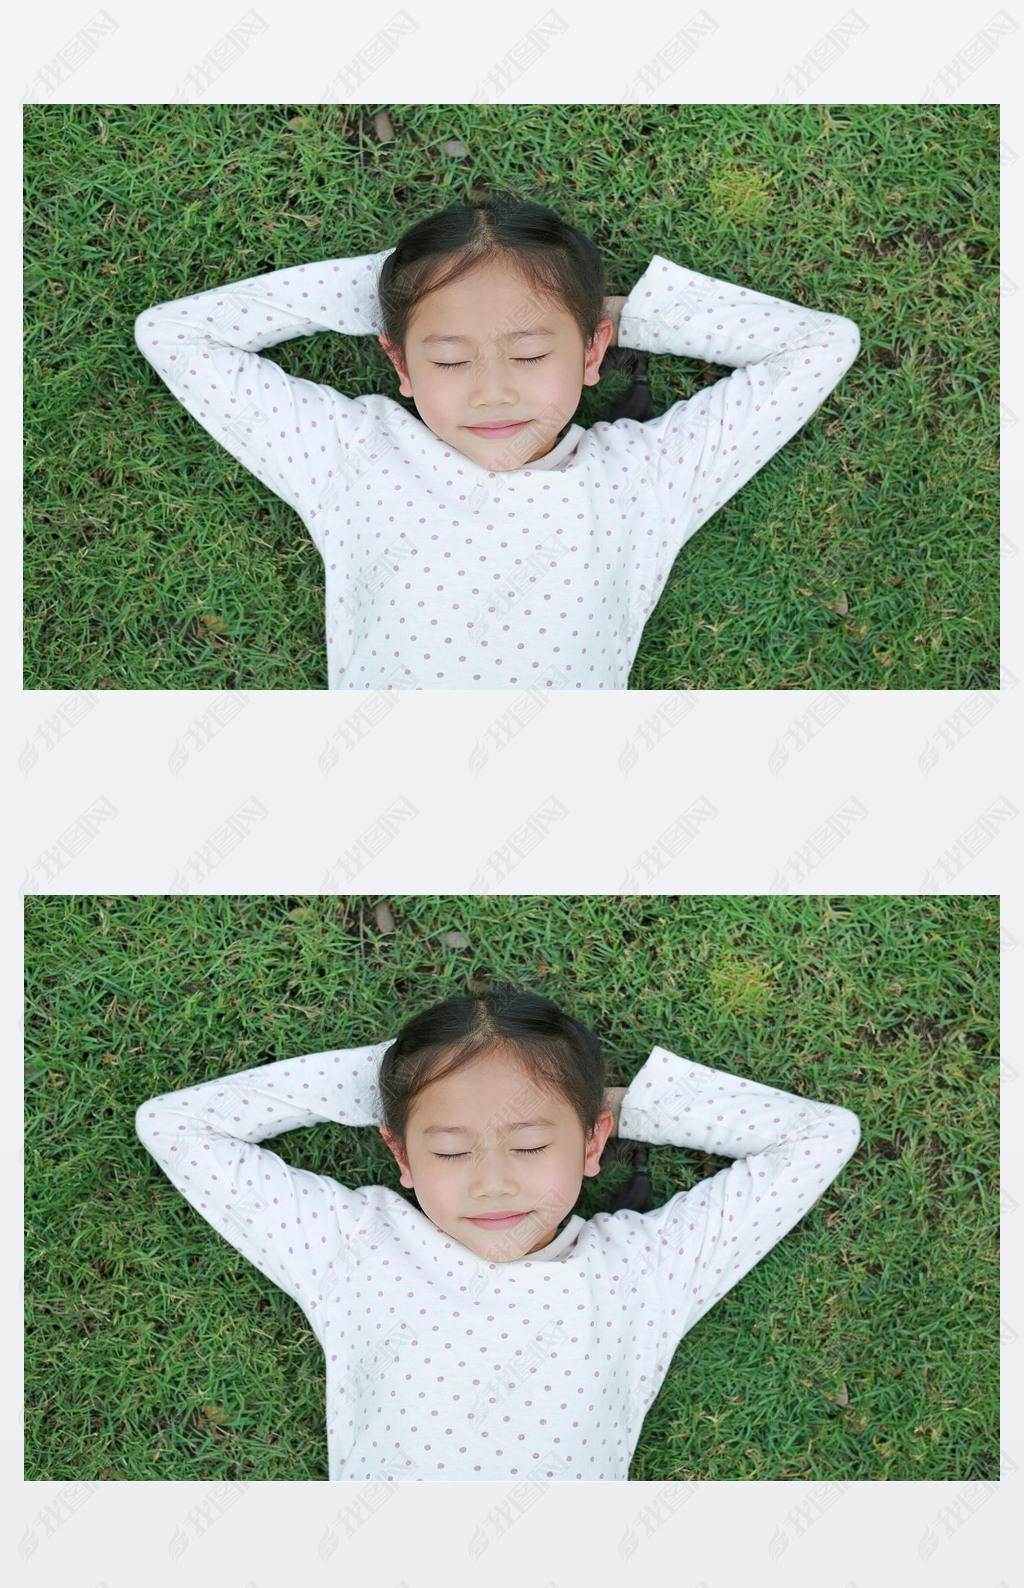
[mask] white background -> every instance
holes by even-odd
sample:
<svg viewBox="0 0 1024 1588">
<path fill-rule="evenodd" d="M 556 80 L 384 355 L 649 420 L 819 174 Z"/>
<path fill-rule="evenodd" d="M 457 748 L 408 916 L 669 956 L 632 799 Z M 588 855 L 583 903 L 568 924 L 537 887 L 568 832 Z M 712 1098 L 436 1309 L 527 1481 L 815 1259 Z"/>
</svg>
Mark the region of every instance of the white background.
<svg viewBox="0 0 1024 1588">
<path fill-rule="evenodd" d="M 198 693 L 22 694 L 16 484 L 18 354 L 11 343 L 5 401 L 9 513 L 4 672 L 8 724 L 5 971 L 10 985 L 10 1073 L 18 1073 L 20 897 L 29 892 L 974 892 L 1002 894 L 1009 1077 L 1019 1065 L 1022 904 L 1019 750 L 1024 676 L 1020 600 L 1024 547 L 1020 516 L 1020 347 L 1024 125 L 1019 109 L 1024 10 L 894 6 L 707 6 L 716 27 L 657 89 L 644 90 L 651 61 L 702 8 L 493 7 L 409 3 L 416 26 L 353 91 L 343 86 L 359 54 L 402 8 L 337 7 L 189 4 L 171 10 L 109 2 L 117 27 L 57 83 L 53 62 L 100 8 L 87 3 L 22 10 L 6 48 L 11 206 L 19 173 L 20 102 L 464 102 L 487 93 L 488 74 L 551 9 L 567 25 L 495 102 L 848 102 L 1006 102 L 1002 113 L 1003 267 L 1003 684 L 1001 694 L 735 692 L 692 695 L 553 696 L 538 706 L 517 693 L 408 695 L 368 726 L 356 696 L 320 692 L 232 697 Z M 383 1504 L 360 1485 L 250 1484 L 227 1492 L 206 1484 L 69 1485 L 21 1482 L 20 1294 L 10 1307 L 4 1392 L 4 1553 L 23 1582 L 117 1588 L 188 1581 L 248 1588 L 335 1581 L 413 1588 L 486 1582 L 554 1588 L 627 1581 L 725 1588 L 762 1579 L 827 1588 L 922 1584 L 1012 1588 L 1022 1580 L 1011 1530 L 1024 1496 L 1020 1395 L 1024 1316 L 1018 1273 L 1024 1177 L 1011 1157 L 1004 1178 L 1005 1227 L 1014 1249 L 1004 1280 L 1002 1483 L 552 1485 L 524 1507 L 505 1484 L 391 1485 Z M 200 93 L 189 75 L 252 10 L 267 27 Z M 791 75 L 851 9 L 867 24 L 823 71 Z M 10 1151 L 3 1166 L 9 1209 L 17 1206 L 22 1168 Z M 1021 1119 L 1021 1085 L 1004 1086 L 1008 1140 Z M 11 1275 L 21 1272 L 18 1219 L 5 1221 Z M 4 263 L 16 294 L 17 245 Z M 59 1526 L 41 1518 L 58 1501 Z"/>
</svg>

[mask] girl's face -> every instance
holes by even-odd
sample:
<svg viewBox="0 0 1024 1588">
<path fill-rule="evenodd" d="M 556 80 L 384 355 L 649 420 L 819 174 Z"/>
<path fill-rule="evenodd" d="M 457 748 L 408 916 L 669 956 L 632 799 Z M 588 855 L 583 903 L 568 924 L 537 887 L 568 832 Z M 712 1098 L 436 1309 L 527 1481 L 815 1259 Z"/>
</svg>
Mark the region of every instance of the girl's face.
<svg viewBox="0 0 1024 1588">
<path fill-rule="evenodd" d="M 407 1127 L 407 1157 L 403 1157 L 384 1126 L 380 1130 L 402 1169 L 401 1184 L 414 1190 L 423 1212 L 445 1233 L 488 1261 L 504 1262 L 522 1258 L 548 1244 L 578 1198 L 583 1177 L 599 1174 L 601 1154 L 614 1120 L 610 1111 L 604 1109 L 588 1142 L 573 1108 L 561 1097 L 536 1084 L 499 1048 L 441 1080 L 428 1084 L 417 1097 Z M 490 1214 L 506 1222 L 480 1222 Z"/>
<path fill-rule="evenodd" d="M 549 298 L 542 298 L 506 265 L 492 261 L 475 267 L 447 285 L 429 292 L 414 309 L 406 337 L 405 362 L 384 336 L 378 338 L 399 373 L 401 395 L 414 398 L 422 421 L 442 440 L 487 469 L 502 471 L 523 467 L 547 454 L 576 410 L 583 386 L 597 384 L 601 362 L 613 331 L 611 319 L 601 319 L 589 349 L 569 311 Z"/>
</svg>

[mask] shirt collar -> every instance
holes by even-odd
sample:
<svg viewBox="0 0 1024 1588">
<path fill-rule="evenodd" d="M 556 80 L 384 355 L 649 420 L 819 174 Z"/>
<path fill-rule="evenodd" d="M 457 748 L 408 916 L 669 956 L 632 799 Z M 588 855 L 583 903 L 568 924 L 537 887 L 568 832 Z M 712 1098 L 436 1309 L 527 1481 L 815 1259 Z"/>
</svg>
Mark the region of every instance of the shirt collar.
<svg viewBox="0 0 1024 1588">
<path fill-rule="evenodd" d="M 523 467 L 532 470 L 550 469 L 557 467 L 574 452 L 585 431 L 579 424 L 570 423 L 561 437 L 546 455 Z"/>
<path fill-rule="evenodd" d="M 517 1261 L 551 1260 L 558 1257 L 570 1246 L 574 1243 L 585 1221 L 578 1215 L 572 1214 L 564 1226 L 545 1247 L 531 1253 L 525 1258 Z"/>
</svg>

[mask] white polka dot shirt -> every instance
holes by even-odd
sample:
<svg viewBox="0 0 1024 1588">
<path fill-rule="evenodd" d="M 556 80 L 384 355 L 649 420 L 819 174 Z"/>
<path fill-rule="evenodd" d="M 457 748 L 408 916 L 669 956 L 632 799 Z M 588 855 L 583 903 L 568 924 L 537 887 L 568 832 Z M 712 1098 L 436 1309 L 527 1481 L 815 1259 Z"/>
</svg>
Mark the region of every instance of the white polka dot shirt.
<svg viewBox="0 0 1024 1588">
<path fill-rule="evenodd" d="M 625 689 L 643 629 L 684 542 L 795 434 L 847 372 L 860 346 L 856 324 L 712 278 L 656 255 L 622 306 L 618 340 L 622 346 L 730 365 L 735 372 L 648 421 L 597 422 L 589 431 L 572 423 L 547 455 L 528 466 L 489 470 L 440 440 L 424 423 L 387 395 L 348 398 L 329 386 L 291 376 L 257 350 L 319 331 L 370 335 L 382 331 L 376 283 L 385 252 L 285 269 L 144 310 L 135 321 L 136 344 L 181 403 L 218 441 L 298 513 L 324 558 L 328 685 L 337 689 Z"/>
<path fill-rule="evenodd" d="M 386 1043 L 283 1060 L 151 1099 L 136 1111 L 137 1134 L 173 1183 L 222 1236 L 299 1304 L 325 1352 L 328 1474 L 330 1480 L 625 1480 L 640 1429 L 683 1336 L 806 1214 L 850 1158 L 859 1142 L 859 1119 L 843 1106 L 821 1104 L 654 1048 L 621 1101 L 619 1135 L 720 1154 L 736 1161 L 652 1211 L 572 1215 L 547 1246 L 525 1258 L 488 1262 L 445 1233 L 400 1193 L 380 1184 L 350 1189 L 325 1176 L 293 1168 L 259 1142 L 283 1131 L 327 1121 L 356 1126 L 382 1122 L 376 1076 Z"/>
</svg>

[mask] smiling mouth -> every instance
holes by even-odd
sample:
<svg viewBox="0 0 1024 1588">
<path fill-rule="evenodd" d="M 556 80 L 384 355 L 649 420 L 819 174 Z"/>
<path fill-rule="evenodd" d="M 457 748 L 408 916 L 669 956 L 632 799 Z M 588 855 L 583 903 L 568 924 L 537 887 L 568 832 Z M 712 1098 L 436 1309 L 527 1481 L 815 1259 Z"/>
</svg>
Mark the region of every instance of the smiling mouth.
<svg viewBox="0 0 1024 1588">
<path fill-rule="evenodd" d="M 521 427 L 531 421 L 511 421 L 509 422 L 472 426 L 465 427 L 477 432 L 483 433 L 503 431 Z"/>
<path fill-rule="evenodd" d="M 528 1212 L 510 1214 L 486 1216 L 473 1216 L 468 1221 L 487 1226 L 494 1226 L 513 1223 L 528 1216 Z"/>
</svg>

